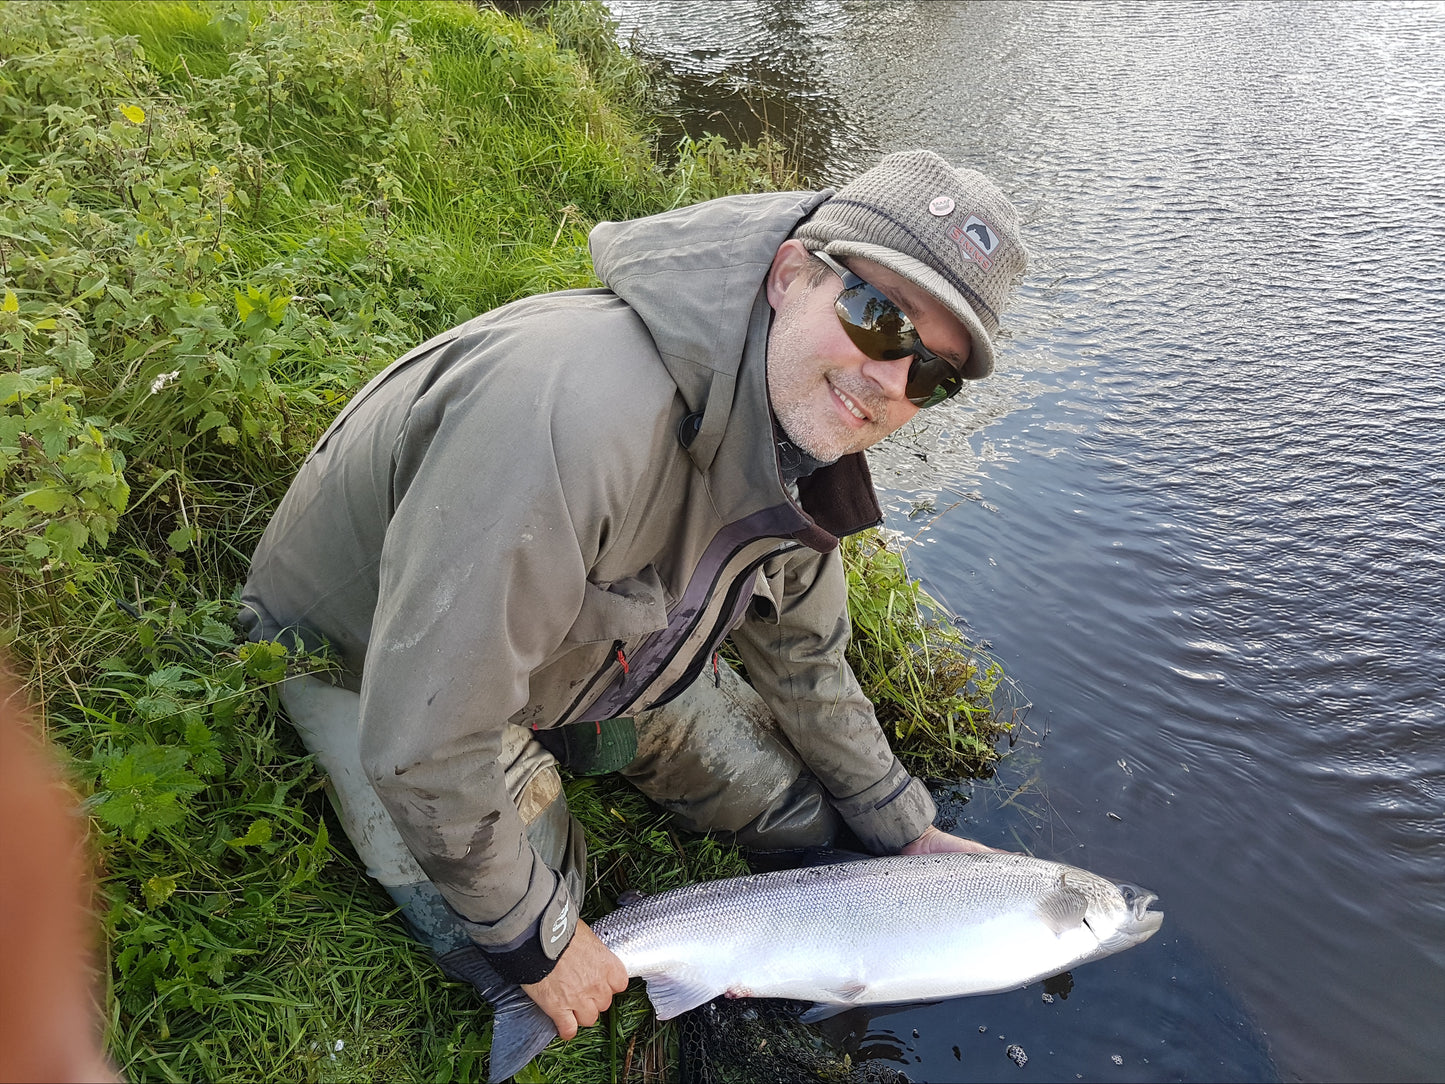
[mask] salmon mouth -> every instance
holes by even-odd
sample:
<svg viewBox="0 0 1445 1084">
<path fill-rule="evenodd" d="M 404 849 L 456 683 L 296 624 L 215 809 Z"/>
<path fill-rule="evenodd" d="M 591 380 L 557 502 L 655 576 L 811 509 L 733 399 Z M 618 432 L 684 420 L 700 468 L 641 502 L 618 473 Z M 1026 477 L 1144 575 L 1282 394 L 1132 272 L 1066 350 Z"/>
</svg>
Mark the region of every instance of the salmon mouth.
<svg viewBox="0 0 1445 1084">
<path fill-rule="evenodd" d="M 1150 905 L 1158 901 L 1158 895 L 1130 883 L 1118 883 L 1117 887 L 1136 924 L 1149 935 L 1157 931 L 1162 923 L 1163 912 L 1150 910 Z"/>
</svg>

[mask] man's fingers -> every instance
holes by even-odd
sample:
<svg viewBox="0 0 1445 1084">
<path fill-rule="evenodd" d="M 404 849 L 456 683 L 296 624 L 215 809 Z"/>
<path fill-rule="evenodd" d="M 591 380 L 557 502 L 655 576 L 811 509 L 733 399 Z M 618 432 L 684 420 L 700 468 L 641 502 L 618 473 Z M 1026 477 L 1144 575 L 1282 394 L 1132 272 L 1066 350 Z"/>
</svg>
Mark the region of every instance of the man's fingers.
<svg viewBox="0 0 1445 1084">
<path fill-rule="evenodd" d="M 960 841 L 961 845 L 951 848 L 958 853 L 1004 853 L 997 849 L 973 840 L 964 839 Z"/>
<path fill-rule="evenodd" d="M 560 1037 L 565 1040 L 573 1038 L 581 1028 L 595 1026 L 602 1011 L 610 1005 L 614 994 L 625 990 L 628 980 L 625 966 L 596 936 L 584 922 L 579 921 L 571 943 L 561 956 L 552 972 L 536 984 L 523 984 L 523 989 L 551 1018 Z"/>
<path fill-rule="evenodd" d="M 570 1040 L 576 1036 L 579 1029 L 577 1020 L 574 1013 L 569 1010 L 562 1010 L 550 1015 L 560 1038 L 564 1040 Z"/>
<path fill-rule="evenodd" d="M 594 1002 L 587 1002 L 574 1010 L 562 1010 L 550 1015 L 557 1028 L 558 1034 L 562 1039 L 567 1040 L 576 1036 L 580 1029 L 595 1026 L 600 1018 L 601 1012 L 607 1005 L 599 1005 Z"/>
<path fill-rule="evenodd" d="M 974 840 L 968 839 L 943 832 L 931 825 L 920 837 L 902 848 L 900 853 L 914 855 L 952 852 L 959 853 L 1005 853 Z"/>
<path fill-rule="evenodd" d="M 628 985 L 629 979 L 626 969 L 619 958 L 611 954 L 609 950 L 607 959 L 602 971 L 602 981 L 613 995 L 625 991 Z"/>
</svg>

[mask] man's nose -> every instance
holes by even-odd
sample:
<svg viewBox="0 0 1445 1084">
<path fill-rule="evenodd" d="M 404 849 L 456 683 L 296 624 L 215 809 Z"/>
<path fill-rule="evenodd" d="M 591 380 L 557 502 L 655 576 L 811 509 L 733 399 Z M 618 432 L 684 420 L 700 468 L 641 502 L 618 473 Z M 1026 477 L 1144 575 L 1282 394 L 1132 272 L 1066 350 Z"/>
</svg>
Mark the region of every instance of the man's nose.
<svg viewBox="0 0 1445 1084">
<path fill-rule="evenodd" d="M 878 384 L 890 400 L 900 401 L 906 399 L 906 387 L 910 371 L 915 359 L 911 354 L 901 358 L 889 360 L 866 359 L 863 369 L 863 373 Z"/>
</svg>

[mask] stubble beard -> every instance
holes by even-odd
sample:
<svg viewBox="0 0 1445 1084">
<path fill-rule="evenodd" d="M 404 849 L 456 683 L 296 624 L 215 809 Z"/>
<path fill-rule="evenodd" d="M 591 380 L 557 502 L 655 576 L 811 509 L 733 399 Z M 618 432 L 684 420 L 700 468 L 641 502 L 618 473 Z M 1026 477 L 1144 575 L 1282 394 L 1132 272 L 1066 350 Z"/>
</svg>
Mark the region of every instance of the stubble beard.
<svg viewBox="0 0 1445 1084">
<path fill-rule="evenodd" d="M 780 312 L 769 337 L 767 377 L 772 410 L 787 437 L 810 457 L 829 464 L 847 454 L 868 448 L 887 434 L 887 403 L 878 401 L 877 392 L 858 387 L 858 377 L 844 370 L 823 368 L 813 352 L 812 338 L 804 332 L 794 312 Z M 822 401 L 823 395 L 831 399 L 834 385 L 850 397 L 875 420 L 861 429 L 851 430 L 834 418 L 832 404 Z"/>
</svg>

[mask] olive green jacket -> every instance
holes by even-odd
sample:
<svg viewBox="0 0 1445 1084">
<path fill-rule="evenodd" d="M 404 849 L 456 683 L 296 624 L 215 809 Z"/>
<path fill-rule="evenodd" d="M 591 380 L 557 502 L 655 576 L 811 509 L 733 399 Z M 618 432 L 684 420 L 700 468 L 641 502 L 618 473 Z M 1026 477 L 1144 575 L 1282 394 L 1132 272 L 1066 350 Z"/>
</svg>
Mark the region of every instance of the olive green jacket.
<svg viewBox="0 0 1445 1084">
<path fill-rule="evenodd" d="M 505 725 L 537 727 L 627 715 L 664 701 L 695 678 L 730 629 L 751 680 L 851 828 L 876 853 L 892 852 L 923 832 L 935 814 L 926 790 L 896 760 L 843 655 L 850 629 L 837 536 L 878 523 L 880 512 L 861 453 L 803 478 L 796 503 L 780 480 L 766 387 L 765 350 L 771 312 L 763 288 L 772 257 L 800 219 L 829 194 L 797 192 L 728 198 L 593 230 L 593 263 L 608 288 L 552 293 L 505 305 L 427 342 L 392 365 L 357 394 L 305 462 L 256 553 L 243 601 L 253 637 L 331 643 L 360 694 L 363 766 L 410 849 L 484 948 L 513 945 L 565 889 L 529 845 L 496 763 Z"/>
</svg>

